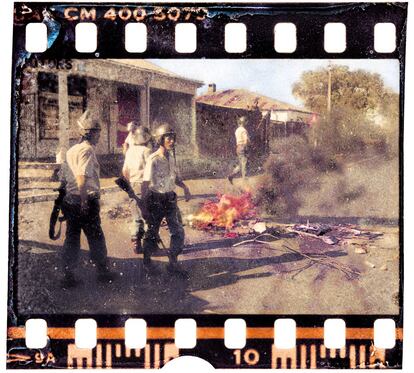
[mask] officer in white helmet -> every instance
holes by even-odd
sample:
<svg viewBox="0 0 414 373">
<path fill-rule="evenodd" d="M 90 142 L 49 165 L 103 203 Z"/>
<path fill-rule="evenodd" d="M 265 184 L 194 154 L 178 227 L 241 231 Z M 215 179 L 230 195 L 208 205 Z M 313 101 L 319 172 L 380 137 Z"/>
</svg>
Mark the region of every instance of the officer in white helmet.
<svg viewBox="0 0 414 373">
<path fill-rule="evenodd" d="M 63 201 L 62 210 L 67 220 L 67 227 L 63 250 L 64 277 L 62 283 L 65 288 L 74 287 L 80 283 L 75 276 L 75 270 L 78 266 L 80 247 L 80 236 L 82 230 L 87 238 L 90 251 L 90 257 L 97 267 L 97 281 L 110 282 L 114 280 L 114 273 L 110 272 L 107 265 L 107 249 L 104 234 L 101 227 L 100 212 L 100 183 L 99 179 L 100 169 L 96 155 L 95 148 L 99 141 L 101 129 L 99 122 L 93 117 L 90 111 L 86 110 L 78 120 L 78 124 L 81 137 L 79 143 L 71 147 L 66 154 L 66 161 L 62 167 L 63 180 L 66 186 L 66 195 Z"/>
<path fill-rule="evenodd" d="M 189 189 L 184 183 L 180 177 L 177 169 L 174 149 L 176 138 L 175 132 L 171 126 L 165 123 L 157 127 L 154 134 L 155 140 L 159 146 L 158 150 L 149 156 L 145 169 L 142 186 L 142 194 L 146 208 L 147 224 L 147 230 L 145 233 L 143 242 L 144 258 L 144 268 L 149 273 L 158 272 L 151 260 L 151 254 L 156 249 L 160 226 L 163 219 L 165 218 L 169 229 L 170 236 L 169 263 L 167 267 L 168 272 L 182 278 L 188 278 L 188 273 L 181 268 L 177 261 L 178 255 L 183 251 L 185 235 L 180 212 L 177 203 L 177 196 L 175 192 L 176 185 L 183 188 L 186 201 L 192 198 Z"/>
<path fill-rule="evenodd" d="M 129 181 L 134 192 L 138 197 L 141 193 L 141 189 L 143 180 L 145 166 L 148 158 L 152 152 L 150 145 L 152 138 L 150 131 L 147 127 L 139 126 L 132 133 L 126 153 L 122 172 L 124 177 Z M 138 254 L 138 253 L 142 252 L 142 240 L 144 233 L 144 221 L 140 207 L 137 205 L 136 200 L 131 198 L 130 201 L 131 212 L 132 216 L 130 225 L 131 243 L 133 251 Z"/>
</svg>

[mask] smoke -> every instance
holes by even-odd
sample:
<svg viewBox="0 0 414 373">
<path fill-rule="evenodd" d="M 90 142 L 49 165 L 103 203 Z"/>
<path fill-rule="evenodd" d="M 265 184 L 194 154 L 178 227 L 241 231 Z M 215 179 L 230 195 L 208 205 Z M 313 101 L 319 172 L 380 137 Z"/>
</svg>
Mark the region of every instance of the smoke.
<svg viewBox="0 0 414 373">
<path fill-rule="evenodd" d="M 334 155 L 326 149 L 320 148 L 316 149 L 310 145 L 306 138 L 297 136 L 292 136 L 282 139 L 276 139 L 271 146 L 272 151 L 264 165 L 265 173 L 259 183 L 255 197 L 255 202 L 266 213 L 280 219 L 306 216 L 383 218 L 390 219 L 398 219 L 399 213 L 399 178 L 398 157 L 390 157 L 389 153 L 374 150 L 351 154 L 338 154 Z"/>
</svg>

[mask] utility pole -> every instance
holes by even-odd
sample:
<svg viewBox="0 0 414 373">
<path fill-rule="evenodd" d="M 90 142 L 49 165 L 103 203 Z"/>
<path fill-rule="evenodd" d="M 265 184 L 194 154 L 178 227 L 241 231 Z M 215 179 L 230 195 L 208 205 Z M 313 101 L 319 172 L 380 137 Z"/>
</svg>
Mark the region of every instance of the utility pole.
<svg viewBox="0 0 414 373">
<path fill-rule="evenodd" d="M 332 81 L 332 66 L 331 61 L 329 61 L 328 66 L 328 84 L 327 103 L 327 109 L 328 119 L 330 118 L 331 112 L 331 99 Z"/>
</svg>

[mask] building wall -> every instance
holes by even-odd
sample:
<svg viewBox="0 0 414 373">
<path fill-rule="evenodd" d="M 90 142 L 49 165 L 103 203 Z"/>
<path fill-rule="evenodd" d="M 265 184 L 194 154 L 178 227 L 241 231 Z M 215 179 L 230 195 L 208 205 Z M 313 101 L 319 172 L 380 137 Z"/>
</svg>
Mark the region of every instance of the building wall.
<svg viewBox="0 0 414 373">
<path fill-rule="evenodd" d="M 144 81 L 151 77 L 151 87 L 162 90 L 188 94 L 192 95 L 200 85 L 183 78 L 159 74 L 155 71 L 146 71 L 126 65 L 114 62 L 113 60 L 72 60 L 73 66 L 73 70 L 77 73 L 100 79 L 104 77 L 111 77 L 111 80 L 128 84 L 138 85 L 142 85 Z"/>
<path fill-rule="evenodd" d="M 274 138 L 283 137 L 287 137 L 293 135 L 302 135 L 306 133 L 309 129 L 309 127 L 306 123 L 302 122 L 291 121 L 283 122 L 275 122 L 271 121 L 269 129 L 269 135 L 270 139 Z"/>
<path fill-rule="evenodd" d="M 111 125 L 110 116 L 110 103 L 116 100 L 113 96 L 113 92 L 112 87 L 114 83 L 110 81 L 104 80 L 93 79 L 87 78 L 87 108 L 92 111 L 101 124 L 101 134 L 99 143 L 96 148 L 96 151 L 98 155 L 111 153 L 110 143 L 111 145 L 111 133 L 110 129 Z"/>
<path fill-rule="evenodd" d="M 138 93 L 137 111 L 141 117 L 136 119 L 142 123 L 147 111 L 145 106 L 146 98 L 145 84 L 148 84 L 148 79 L 144 79 L 147 73 L 114 64 L 109 64 L 74 60 L 70 71 L 66 71 L 39 66 L 26 68 L 23 74 L 20 94 L 19 127 L 19 151 L 20 159 L 29 160 L 43 160 L 54 161 L 59 149 L 59 104 L 58 74 L 64 72 L 70 77 L 75 76 L 86 82 L 86 91 L 82 94 L 76 93 L 68 94 L 69 106 L 69 148 L 79 140 L 76 120 L 86 108 L 91 109 L 102 125 L 101 139 L 97 147 L 97 154 L 102 155 L 120 154 L 122 149 L 117 142 L 119 126 L 119 106 L 117 94 L 119 87 L 127 86 L 136 87 Z M 195 131 L 194 126 L 194 117 L 192 108 L 196 86 L 192 83 L 183 80 L 152 75 L 150 94 L 150 116 L 149 125 L 153 127 L 153 122 L 169 121 L 176 128 L 178 144 L 177 153 L 183 155 L 194 155 L 195 148 L 193 139 Z M 39 73 L 53 74 L 55 77 L 49 88 L 47 85 L 40 90 L 38 77 Z M 87 76 L 86 73 L 96 76 L 100 75 L 104 72 L 108 72 L 107 76 L 109 80 Z M 173 85 L 173 91 L 151 87 L 164 86 Z M 131 78 L 130 83 L 126 83 L 127 69 Z M 112 80 L 118 76 L 123 79 Z M 39 110 L 39 101 L 42 106 Z M 186 92 L 180 94 L 179 90 Z"/>
<path fill-rule="evenodd" d="M 38 88 L 37 76 L 37 72 L 28 72 L 26 75 L 26 81 L 22 84 L 20 112 L 19 121 L 19 155 L 21 159 L 49 159 L 53 160 L 58 150 L 59 142 L 59 132 L 58 128 L 59 118 L 59 107 L 58 94 L 54 92 L 40 92 Z M 99 81 L 95 79 L 86 79 L 87 89 L 85 107 L 92 109 L 100 121 L 102 128 L 101 139 L 97 149 L 97 154 L 105 154 L 109 152 L 109 128 L 110 124 L 109 103 L 112 99 L 111 85 L 104 81 Z M 76 122 L 78 117 L 82 114 L 84 107 L 78 105 L 83 97 L 75 96 L 69 96 L 69 147 L 74 144 L 79 140 L 78 130 Z"/>
<path fill-rule="evenodd" d="M 20 112 L 18 112 L 18 143 L 19 157 L 27 159 L 36 158 L 36 135 L 37 137 L 36 124 L 37 96 L 37 72 L 27 70 L 23 72 L 23 76 L 21 81 L 20 102 Z"/>
<path fill-rule="evenodd" d="M 249 119 L 246 126 L 251 142 L 251 154 L 261 155 L 266 151 L 267 143 L 267 125 L 263 119 L 260 111 L 252 111 L 240 109 L 225 108 L 201 103 L 197 103 L 196 109 L 197 123 L 197 142 L 201 156 L 219 158 L 232 159 L 236 157 L 236 150 L 235 131 L 237 128 L 237 119 L 241 116 L 245 116 Z"/>
<path fill-rule="evenodd" d="M 161 123 L 166 122 L 170 124 L 175 129 L 177 136 L 177 142 L 176 149 L 177 155 L 186 155 L 191 156 L 193 153 L 193 147 L 191 143 L 192 125 L 192 113 L 191 102 L 193 96 L 179 93 L 155 89 L 151 89 L 150 98 L 150 121 L 152 129 Z"/>
<path fill-rule="evenodd" d="M 298 111 L 290 110 L 273 110 L 272 109 L 270 118 L 272 121 L 285 122 L 305 122 L 305 123 L 309 122 L 312 117 L 313 113 L 307 113 Z"/>
</svg>

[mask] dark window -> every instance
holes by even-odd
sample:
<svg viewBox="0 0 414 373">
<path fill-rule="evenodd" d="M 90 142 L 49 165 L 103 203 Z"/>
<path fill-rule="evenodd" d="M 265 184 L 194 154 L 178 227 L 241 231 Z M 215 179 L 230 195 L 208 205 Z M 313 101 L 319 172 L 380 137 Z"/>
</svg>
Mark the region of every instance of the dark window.
<svg viewBox="0 0 414 373">
<path fill-rule="evenodd" d="M 56 74 L 47 73 L 43 72 L 39 72 L 38 75 L 38 88 L 40 92 L 45 92 L 58 93 L 58 79 Z"/>
<path fill-rule="evenodd" d="M 38 97 L 39 127 L 39 135 L 40 139 L 58 139 L 59 131 L 59 107 L 58 84 L 57 75 L 43 72 L 39 72 L 38 77 L 38 83 L 39 93 Z M 77 120 L 86 108 L 87 102 L 87 84 L 85 78 L 74 76 L 68 76 L 68 96 L 69 118 L 69 137 L 73 139 L 78 136 L 77 126 L 76 124 Z"/>
<path fill-rule="evenodd" d="M 76 76 L 68 76 L 68 94 L 71 96 L 82 96 L 86 98 L 87 88 L 87 83 L 85 78 Z"/>
</svg>

